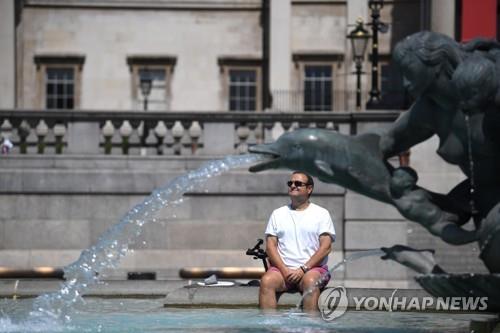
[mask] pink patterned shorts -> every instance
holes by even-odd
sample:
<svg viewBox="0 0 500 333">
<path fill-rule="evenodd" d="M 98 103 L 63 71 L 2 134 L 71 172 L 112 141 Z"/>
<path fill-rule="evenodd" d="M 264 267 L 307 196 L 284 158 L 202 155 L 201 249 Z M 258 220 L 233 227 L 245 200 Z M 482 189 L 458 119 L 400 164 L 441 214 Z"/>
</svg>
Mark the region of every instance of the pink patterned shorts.
<svg viewBox="0 0 500 333">
<path fill-rule="evenodd" d="M 331 275 L 326 264 L 322 266 L 319 266 L 311 268 L 310 271 L 315 271 L 319 272 L 321 276 L 321 280 L 319 284 L 319 288 L 322 289 L 327 285 L 331 278 Z M 296 284 L 291 284 L 285 281 L 286 289 L 288 291 L 298 290 L 298 285 Z M 267 270 L 271 271 L 275 271 L 281 274 L 281 272 L 277 267 L 273 266 L 272 266 Z"/>
</svg>

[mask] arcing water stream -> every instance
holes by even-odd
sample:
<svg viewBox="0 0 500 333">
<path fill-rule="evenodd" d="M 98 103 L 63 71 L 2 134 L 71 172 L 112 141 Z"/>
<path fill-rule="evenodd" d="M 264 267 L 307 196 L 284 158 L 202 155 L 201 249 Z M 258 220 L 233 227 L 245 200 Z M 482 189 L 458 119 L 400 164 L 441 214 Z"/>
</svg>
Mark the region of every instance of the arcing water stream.
<svg viewBox="0 0 500 333">
<path fill-rule="evenodd" d="M 96 244 L 83 251 L 78 260 L 64 268 L 65 280 L 59 291 L 39 296 L 33 303 L 33 309 L 26 321 L 31 322 L 46 323 L 51 322 L 56 323 L 67 322 L 71 320 L 71 311 L 76 303 L 82 300 L 82 295 L 92 286 L 98 283 L 100 273 L 105 269 L 116 267 L 120 259 L 124 257 L 143 231 L 143 227 L 146 223 L 153 222 L 161 209 L 179 204 L 184 193 L 191 191 L 212 177 L 219 175 L 233 168 L 255 163 L 266 158 L 262 155 L 254 154 L 228 156 L 223 159 L 208 162 L 197 169 L 177 177 L 161 188 L 157 189 L 141 203 L 132 208 L 120 221 L 101 235 Z M 6 318 L 0 318 L 0 323 L 6 321 Z"/>
</svg>

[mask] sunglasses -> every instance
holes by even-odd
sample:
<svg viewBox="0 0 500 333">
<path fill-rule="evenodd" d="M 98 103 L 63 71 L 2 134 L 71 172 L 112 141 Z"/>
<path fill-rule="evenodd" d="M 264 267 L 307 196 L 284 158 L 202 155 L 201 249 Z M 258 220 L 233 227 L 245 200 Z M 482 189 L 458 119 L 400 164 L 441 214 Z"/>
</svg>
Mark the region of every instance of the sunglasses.
<svg viewBox="0 0 500 333">
<path fill-rule="evenodd" d="M 293 185 L 296 187 L 300 187 L 310 185 L 309 183 L 305 183 L 300 181 L 288 181 L 287 184 L 288 187 L 291 187 Z"/>
</svg>

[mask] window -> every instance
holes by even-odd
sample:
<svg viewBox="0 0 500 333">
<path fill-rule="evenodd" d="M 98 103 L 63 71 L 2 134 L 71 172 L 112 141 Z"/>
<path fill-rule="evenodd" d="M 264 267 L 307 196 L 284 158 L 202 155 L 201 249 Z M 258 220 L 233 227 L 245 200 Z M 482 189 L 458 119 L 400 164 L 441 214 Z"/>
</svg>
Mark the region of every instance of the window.
<svg viewBox="0 0 500 333">
<path fill-rule="evenodd" d="M 311 53 L 297 52 L 292 55 L 295 69 L 292 79 L 292 83 L 295 88 L 291 93 L 292 100 L 290 109 L 295 110 L 300 110 L 312 112 L 319 111 L 336 111 L 346 110 L 345 87 L 345 83 L 346 75 L 337 75 L 344 72 L 344 55 L 337 53 Z"/>
<path fill-rule="evenodd" d="M 72 68 L 48 67 L 46 71 L 45 85 L 46 89 L 46 100 L 45 107 L 48 109 L 73 109 L 75 98 L 74 92 L 75 80 L 74 70 Z"/>
<path fill-rule="evenodd" d="M 257 107 L 257 70 L 247 69 L 231 69 L 229 72 L 229 111 L 256 111 Z"/>
<path fill-rule="evenodd" d="M 171 78 L 176 62 L 176 58 L 172 56 L 129 56 L 127 60 L 132 76 L 132 99 L 134 109 L 141 110 L 170 110 L 170 84 Z M 141 88 L 141 82 L 150 81 L 150 91 L 143 91 Z"/>
<path fill-rule="evenodd" d="M 324 65 L 306 65 L 304 68 L 304 111 L 332 111 L 332 93 L 333 89 L 332 70 L 332 66 Z"/>
<path fill-rule="evenodd" d="M 259 59 L 254 59 L 230 56 L 228 57 L 219 57 L 218 62 L 220 67 L 222 91 L 220 105 L 225 109 L 232 111 L 257 111 L 261 110 L 261 71 L 262 61 Z"/>
<path fill-rule="evenodd" d="M 80 98 L 81 72 L 84 61 L 84 56 L 78 56 L 36 55 L 35 58 L 35 63 L 37 66 L 38 75 L 40 84 L 39 97 L 39 107 L 49 109 L 74 109 L 79 107 Z"/>
</svg>

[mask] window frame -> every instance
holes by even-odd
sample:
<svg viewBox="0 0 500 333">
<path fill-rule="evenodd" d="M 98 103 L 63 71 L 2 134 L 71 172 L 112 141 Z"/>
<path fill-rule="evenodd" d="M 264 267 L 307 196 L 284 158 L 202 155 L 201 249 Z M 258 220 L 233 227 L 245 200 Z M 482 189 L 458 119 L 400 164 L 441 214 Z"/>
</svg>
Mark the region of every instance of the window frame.
<svg viewBox="0 0 500 333">
<path fill-rule="evenodd" d="M 221 90 L 221 98 L 220 105 L 223 105 L 222 109 L 229 112 L 262 112 L 262 59 L 242 58 L 222 57 L 218 59 L 218 64 L 220 69 L 221 79 L 220 81 L 222 85 Z M 230 110 L 230 72 L 233 70 L 250 70 L 255 71 L 255 75 L 256 79 L 255 83 L 256 89 L 256 97 L 255 110 L 246 110 L 244 111 Z"/>
<path fill-rule="evenodd" d="M 336 91 L 342 91 L 342 89 L 336 89 L 336 87 L 344 87 L 345 82 L 342 81 L 345 79 L 338 75 L 337 72 L 341 72 L 341 69 L 344 64 L 344 55 L 337 53 L 294 53 L 292 56 L 292 60 L 295 66 L 297 83 L 296 84 L 297 90 L 301 92 L 301 96 L 300 98 L 302 103 L 301 110 L 304 112 L 332 112 L 336 111 L 336 100 L 337 96 Z M 329 110 L 317 110 L 305 111 L 305 92 L 306 66 L 327 66 L 331 68 L 331 106 Z"/>
<path fill-rule="evenodd" d="M 304 63 L 302 67 L 302 76 L 301 83 L 302 87 L 301 91 L 303 92 L 302 95 L 303 103 L 302 107 L 304 112 L 332 112 L 334 109 L 334 91 L 335 86 L 333 65 L 326 63 Z M 308 66 L 313 67 L 326 67 L 330 68 L 331 72 L 330 81 L 331 86 L 330 91 L 330 109 L 326 110 L 314 109 L 316 110 L 306 110 L 306 80 L 307 78 L 306 73 L 306 69 Z"/>
<path fill-rule="evenodd" d="M 139 71 L 143 69 L 148 70 L 164 70 L 165 76 L 165 111 L 171 110 L 172 95 L 171 90 L 172 78 L 176 63 L 176 56 L 127 56 L 127 62 L 131 75 L 130 84 L 132 105 L 134 110 L 144 101 L 140 97 L 138 92 L 140 83 Z M 138 110 L 144 110 L 141 105 Z"/>
<path fill-rule="evenodd" d="M 256 112 L 260 110 L 261 101 L 260 86 L 260 76 L 258 68 L 245 66 L 237 67 L 233 66 L 226 68 L 227 74 L 227 88 L 228 92 L 227 99 L 227 110 L 233 112 Z M 230 110 L 231 100 L 231 91 L 230 93 L 231 85 L 231 71 L 251 71 L 255 73 L 255 110 Z"/>
<path fill-rule="evenodd" d="M 76 110 L 81 108 L 82 72 L 85 59 L 84 55 L 35 55 L 34 60 L 36 66 L 37 76 L 37 104 L 40 109 L 48 109 L 47 104 L 47 73 L 48 69 L 68 68 L 73 70 L 74 77 L 73 78 L 74 83 L 73 92 L 73 108 L 68 110 Z M 56 110 L 59 108 L 50 108 Z"/>
</svg>

